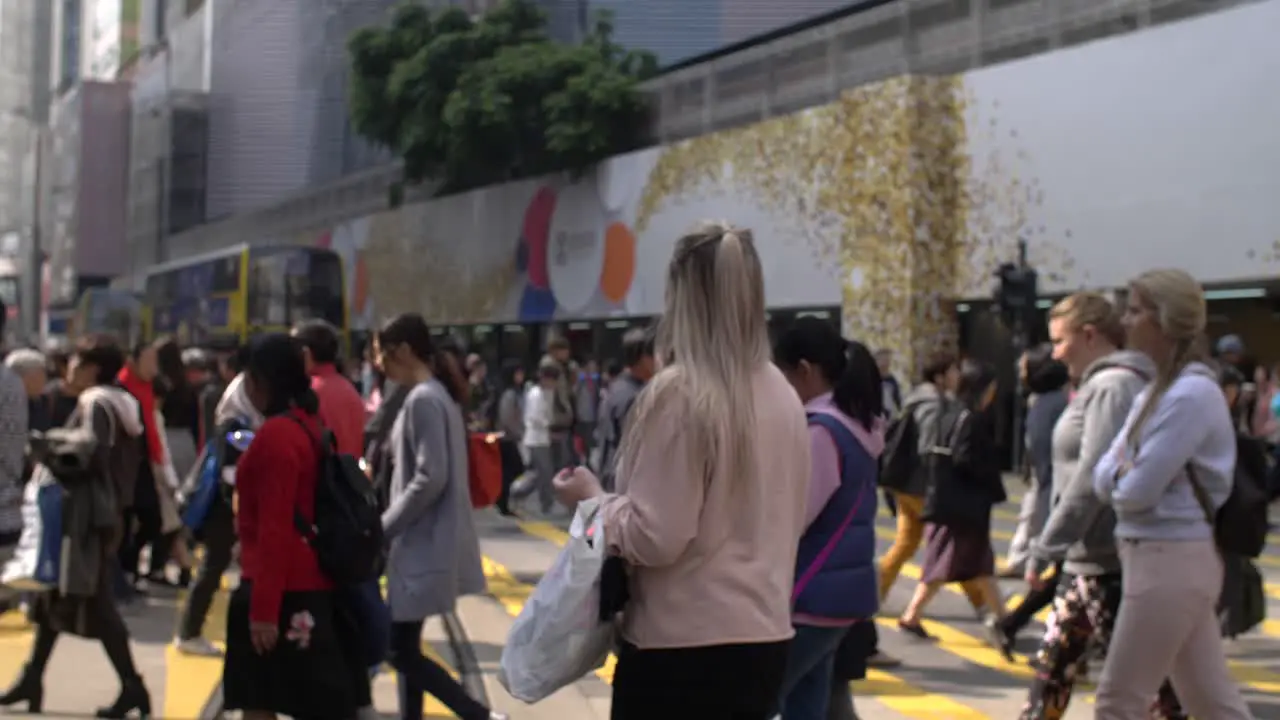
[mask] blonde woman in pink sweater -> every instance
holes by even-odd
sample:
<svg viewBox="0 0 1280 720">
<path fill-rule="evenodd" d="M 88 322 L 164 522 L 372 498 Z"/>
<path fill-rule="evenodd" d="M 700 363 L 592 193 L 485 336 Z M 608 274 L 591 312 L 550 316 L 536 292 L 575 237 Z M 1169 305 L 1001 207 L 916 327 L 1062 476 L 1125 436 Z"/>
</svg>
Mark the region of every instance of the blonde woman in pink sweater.
<svg viewBox="0 0 1280 720">
<path fill-rule="evenodd" d="M 639 397 L 620 449 L 616 494 L 603 494 L 595 475 L 583 468 L 561 474 L 555 481 L 562 500 L 568 505 L 599 496 L 609 550 L 626 564 L 629 597 L 622 612 L 621 641 L 613 687 L 612 720 L 730 717 L 741 720 L 767 720 L 775 715 L 791 636 L 791 597 L 798 543 L 805 526 L 811 447 L 804 410 L 793 388 L 771 361 L 765 311 L 762 268 L 750 232 L 715 223 L 698 228 L 678 241 L 669 269 L 664 312 L 658 330 L 656 355 L 664 364 Z"/>
</svg>

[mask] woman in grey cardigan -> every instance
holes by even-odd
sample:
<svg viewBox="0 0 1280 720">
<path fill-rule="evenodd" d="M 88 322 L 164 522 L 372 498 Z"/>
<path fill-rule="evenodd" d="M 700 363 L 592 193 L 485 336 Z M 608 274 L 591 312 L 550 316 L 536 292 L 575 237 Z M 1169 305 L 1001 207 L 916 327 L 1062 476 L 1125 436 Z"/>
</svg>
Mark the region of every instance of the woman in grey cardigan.
<svg viewBox="0 0 1280 720">
<path fill-rule="evenodd" d="M 463 720 L 491 720 L 502 717 L 472 698 L 445 670 L 421 652 L 421 633 L 426 618 L 452 611 L 459 596 L 484 592 L 485 586 L 477 537 L 471 512 L 467 463 L 468 438 L 461 408 L 468 386 L 455 359 L 435 348 L 426 323 L 419 314 L 403 314 L 388 322 L 376 336 L 374 349 L 389 380 L 409 389 L 387 442 L 392 466 L 388 508 L 383 515 L 383 528 L 390 546 L 387 568 L 387 594 L 392 621 L 390 661 L 399 674 L 400 716 L 405 719 L 422 717 L 424 691 L 432 694 Z"/>
</svg>

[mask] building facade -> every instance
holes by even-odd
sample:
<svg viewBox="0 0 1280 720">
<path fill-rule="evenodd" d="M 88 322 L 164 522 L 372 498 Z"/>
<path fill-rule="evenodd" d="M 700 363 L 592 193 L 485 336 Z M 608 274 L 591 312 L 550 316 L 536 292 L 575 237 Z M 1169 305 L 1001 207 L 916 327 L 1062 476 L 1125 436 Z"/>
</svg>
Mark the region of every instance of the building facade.
<svg viewBox="0 0 1280 720">
<path fill-rule="evenodd" d="M 130 62 L 140 49 L 139 39 L 141 0 L 91 0 L 86 7 L 86 15 L 88 34 L 85 50 L 85 78 L 97 80 L 115 80 L 123 66 Z"/>
<path fill-rule="evenodd" d="M 129 269 L 131 273 L 166 260 L 164 238 L 206 222 L 208 136 L 212 5 L 204 2 L 167 2 L 148 0 L 142 5 L 140 35 L 143 51 L 133 73 L 131 139 L 129 144 L 128 245 Z"/>
<path fill-rule="evenodd" d="M 56 94 L 65 93 L 82 80 L 114 81 L 120 72 L 137 54 L 140 48 L 139 37 L 142 0 L 49 0 L 53 16 L 53 42 L 51 46 L 52 79 Z"/>
<path fill-rule="evenodd" d="M 128 247 L 126 242 L 128 194 L 127 180 L 130 113 L 130 88 L 125 82 L 80 81 L 56 101 L 51 114 L 48 168 L 50 184 L 44 224 L 49 281 L 49 305 L 66 306 L 74 302 L 85 287 L 104 283 L 128 270 Z"/>
<path fill-rule="evenodd" d="M 1047 299 L 1085 288 L 1123 288 L 1131 277 L 1155 265 L 1185 268 L 1210 288 L 1212 298 L 1252 299 L 1247 309 L 1214 312 L 1210 333 L 1243 332 L 1261 357 L 1280 358 L 1280 341 L 1269 331 L 1280 271 L 1280 207 L 1271 200 L 1280 183 L 1280 95 L 1259 92 L 1280 62 L 1269 28 L 1280 26 L 1280 1 L 1272 0 L 1031 58 L 945 76 L 903 75 L 850 90 L 834 102 L 754 124 L 612 158 L 580 180 L 549 176 L 411 204 L 279 239 L 334 248 L 346 261 L 353 326 L 363 329 L 396 312 L 422 312 L 433 325 L 506 333 L 551 323 L 601 326 L 661 313 L 667 262 L 679 235 L 702 217 L 724 217 L 753 230 L 764 268 L 767 303 L 775 310 L 827 309 L 843 315 L 845 331 L 871 346 L 893 348 L 907 371 L 939 343 L 955 343 L 967 308 L 990 298 L 995 268 L 1017 257 L 1017 239 L 1025 239 Z"/>
<path fill-rule="evenodd" d="M 269 2 L 213 3 L 209 53 L 210 77 L 208 193 L 207 210 L 210 218 L 218 218 L 265 206 L 306 189 L 388 161 L 389 157 L 355 135 L 347 118 L 347 62 L 344 42 L 356 29 L 385 21 L 396 0 L 273 0 Z"/>
<path fill-rule="evenodd" d="M 48 13 L 36 3 L 0 3 L 0 233 L 20 231 L 30 225 L 31 179 L 24 171 L 30 149 L 34 146 L 38 126 L 47 119 L 48 93 L 47 75 L 41 76 L 40 49 L 48 40 Z"/>
</svg>

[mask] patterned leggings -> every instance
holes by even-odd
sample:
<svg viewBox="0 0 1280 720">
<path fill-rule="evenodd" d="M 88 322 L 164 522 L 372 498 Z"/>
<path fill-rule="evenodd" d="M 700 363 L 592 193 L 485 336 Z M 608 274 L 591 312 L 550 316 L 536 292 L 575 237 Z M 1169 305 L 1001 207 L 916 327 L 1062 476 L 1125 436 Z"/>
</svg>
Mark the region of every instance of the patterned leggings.
<svg viewBox="0 0 1280 720">
<path fill-rule="evenodd" d="M 1087 670 L 1088 651 L 1094 643 L 1104 655 L 1109 647 L 1122 593 L 1121 575 L 1117 574 L 1087 577 L 1064 574 L 1058 587 L 1044 637 L 1036 656 L 1037 673 L 1020 716 L 1020 720 L 1057 720 L 1064 717 L 1076 682 Z M 1152 720 L 1187 720 L 1186 716 L 1167 678 L 1150 708 L 1148 717 Z"/>
</svg>

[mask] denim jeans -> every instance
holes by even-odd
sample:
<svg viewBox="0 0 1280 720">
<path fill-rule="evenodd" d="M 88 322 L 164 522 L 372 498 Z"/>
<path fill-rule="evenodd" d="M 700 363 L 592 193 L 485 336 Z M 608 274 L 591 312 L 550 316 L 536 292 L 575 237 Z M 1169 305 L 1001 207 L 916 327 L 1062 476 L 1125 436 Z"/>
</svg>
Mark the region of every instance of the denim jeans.
<svg viewBox="0 0 1280 720">
<path fill-rule="evenodd" d="M 790 643 L 780 702 L 785 720 L 826 720 L 830 698 L 834 659 L 838 648 L 849 627 L 831 627 L 795 625 L 795 634 Z"/>
</svg>

